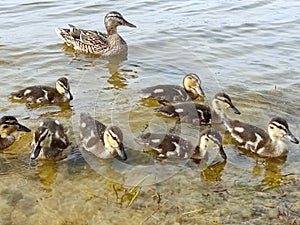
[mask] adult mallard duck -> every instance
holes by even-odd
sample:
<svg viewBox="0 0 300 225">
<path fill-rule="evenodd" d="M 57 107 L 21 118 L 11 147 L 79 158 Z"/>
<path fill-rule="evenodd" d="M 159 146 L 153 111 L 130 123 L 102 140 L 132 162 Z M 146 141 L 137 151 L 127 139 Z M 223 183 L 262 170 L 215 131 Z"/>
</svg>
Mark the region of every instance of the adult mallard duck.
<svg viewBox="0 0 300 225">
<path fill-rule="evenodd" d="M 117 27 L 121 25 L 131 27 L 137 27 L 127 21 L 126 21 L 120 13 L 115 11 L 112 11 L 107 14 L 104 19 L 104 23 L 107 31 L 107 34 L 97 31 L 80 29 L 70 24 L 70 28 L 56 28 L 56 32 L 67 45 L 80 52 L 97 55 L 105 57 L 123 56 L 127 56 L 128 48 L 127 44 L 123 39 L 117 32 Z"/>
</svg>

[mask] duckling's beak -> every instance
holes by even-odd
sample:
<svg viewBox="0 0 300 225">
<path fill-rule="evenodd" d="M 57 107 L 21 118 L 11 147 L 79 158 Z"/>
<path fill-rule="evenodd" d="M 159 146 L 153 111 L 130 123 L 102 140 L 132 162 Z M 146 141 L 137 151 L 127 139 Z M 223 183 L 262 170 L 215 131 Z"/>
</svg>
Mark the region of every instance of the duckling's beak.
<svg viewBox="0 0 300 225">
<path fill-rule="evenodd" d="M 37 143 L 34 147 L 30 156 L 30 159 L 35 159 L 39 156 L 41 149 L 41 147 L 39 143 Z"/>
<path fill-rule="evenodd" d="M 71 90 L 67 90 L 66 92 L 66 96 L 69 100 L 73 100 L 73 97 L 70 91 Z"/>
<path fill-rule="evenodd" d="M 230 104 L 231 109 L 235 112 L 233 113 L 240 114 L 241 114 L 239 110 L 232 104 L 231 106 Z"/>
<path fill-rule="evenodd" d="M 292 143 L 299 144 L 299 140 L 288 130 L 286 134 L 285 133 L 285 137 L 291 141 Z"/>
<path fill-rule="evenodd" d="M 130 23 L 124 19 L 123 22 L 124 27 L 125 26 L 137 28 L 136 27 L 134 24 Z"/>
<path fill-rule="evenodd" d="M 195 90 L 199 96 L 204 97 L 205 97 L 205 94 L 201 86 L 200 85 L 196 87 Z"/>
<path fill-rule="evenodd" d="M 120 159 L 126 160 L 127 158 L 127 156 L 125 152 L 124 147 L 122 143 L 121 142 L 118 148 L 116 148 L 117 154 L 122 158 Z"/>
<path fill-rule="evenodd" d="M 18 125 L 17 123 L 18 127 L 17 131 L 31 132 L 31 130 L 23 125 L 18 123 Z"/>
<path fill-rule="evenodd" d="M 228 159 L 227 158 L 227 156 L 224 150 L 222 145 L 220 145 L 219 148 L 219 153 L 224 160 Z"/>
</svg>

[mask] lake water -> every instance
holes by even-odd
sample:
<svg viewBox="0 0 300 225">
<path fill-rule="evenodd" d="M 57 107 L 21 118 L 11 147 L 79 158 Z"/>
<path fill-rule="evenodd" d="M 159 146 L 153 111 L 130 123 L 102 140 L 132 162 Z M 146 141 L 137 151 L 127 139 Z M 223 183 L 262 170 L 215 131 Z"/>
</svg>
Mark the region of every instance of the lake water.
<svg viewBox="0 0 300 225">
<path fill-rule="evenodd" d="M 208 103 L 216 92 L 224 91 L 230 95 L 235 105 L 242 113 L 238 118 L 264 128 L 272 117 L 279 116 L 286 118 L 294 135 L 300 139 L 300 50 L 300 6 L 298 0 L 222 1 L 140 1 L 136 0 L 128 2 L 120 1 L 21 1 L 13 0 L 0 3 L 0 22 L 2 31 L 0 37 L 1 88 L 0 93 L 1 115 L 14 115 L 23 124 L 35 130 L 42 118 L 51 117 L 59 119 L 69 131 L 70 138 L 76 147 L 77 141 L 77 124 L 79 112 L 88 111 L 99 120 L 107 124 L 112 123 L 119 126 L 124 132 L 124 142 L 129 158 L 125 163 L 116 159 L 104 161 L 98 160 L 86 153 L 77 151 L 68 159 L 58 162 L 41 161 L 33 164 L 29 159 L 32 134 L 26 133 L 10 148 L 0 154 L 0 224 L 201 224 L 286 224 L 299 223 L 300 211 L 300 153 L 299 145 L 288 143 L 289 153 L 286 159 L 265 160 L 239 151 L 230 141 L 227 134 L 224 138 L 224 147 L 228 157 L 227 162 L 204 168 L 189 162 L 155 161 L 152 156 L 143 152 L 143 146 L 138 145 L 134 139 L 149 123 L 152 131 L 166 131 L 176 122 L 154 113 L 155 102 L 141 102 L 137 91 L 145 87 L 158 84 L 181 84 L 184 74 L 192 72 L 200 75 Z M 129 46 L 128 60 L 115 64 L 102 59 L 81 54 L 75 57 L 72 50 L 64 46 L 54 31 L 55 27 L 65 27 L 70 23 L 79 27 L 104 31 L 103 19 L 106 13 L 115 9 L 138 28 L 119 27 L 118 31 Z M 25 105 L 8 101 L 9 93 L 30 85 L 43 84 L 52 86 L 61 75 L 69 78 L 74 99 L 69 106 L 47 106 L 29 109 Z M 197 138 L 198 128 L 186 125 L 182 131 L 182 135 L 193 140 Z M 230 117 L 238 117 L 230 113 Z"/>
</svg>

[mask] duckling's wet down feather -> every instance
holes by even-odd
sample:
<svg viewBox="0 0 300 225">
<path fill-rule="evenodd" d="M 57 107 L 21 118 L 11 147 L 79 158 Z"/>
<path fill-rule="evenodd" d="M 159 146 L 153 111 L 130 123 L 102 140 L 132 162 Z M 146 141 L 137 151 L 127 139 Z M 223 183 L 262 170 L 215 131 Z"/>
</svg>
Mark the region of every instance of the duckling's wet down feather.
<svg viewBox="0 0 300 225">
<path fill-rule="evenodd" d="M 55 88 L 47 86 L 42 85 L 38 86 L 31 86 L 20 90 L 16 92 L 12 92 L 10 96 L 12 99 L 17 100 L 25 101 L 29 103 L 35 103 L 39 104 L 44 103 L 57 103 L 68 102 L 72 100 L 73 98 L 72 94 L 71 94 L 69 82 L 67 78 L 65 77 L 60 77 L 56 82 Z"/>
<path fill-rule="evenodd" d="M 0 150 L 3 150 L 11 146 L 16 140 L 16 133 L 21 132 L 31 132 L 31 130 L 25 126 L 19 123 L 15 117 L 13 116 L 3 116 L 0 120 Z"/>
<path fill-rule="evenodd" d="M 84 149 L 92 153 L 96 156 L 103 159 L 113 158 L 119 155 L 121 159 L 126 160 L 127 158 L 126 151 L 125 153 L 123 142 L 123 136 L 122 132 L 120 128 L 116 126 L 106 126 L 102 123 L 96 120 L 88 113 L 82 112 L 80 115 L 80 122 L 79 126 L 80 138 L 81 144 Z"/>
</svg>

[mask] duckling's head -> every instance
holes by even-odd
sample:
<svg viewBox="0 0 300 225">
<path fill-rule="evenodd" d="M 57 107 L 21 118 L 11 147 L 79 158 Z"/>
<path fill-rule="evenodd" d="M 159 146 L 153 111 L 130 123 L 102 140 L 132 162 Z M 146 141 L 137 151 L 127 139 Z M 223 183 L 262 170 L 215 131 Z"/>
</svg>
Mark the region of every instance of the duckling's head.
<svg viewBox="0 0 300 225">
<path fill-rule="evenodd" d="M 278 138 L 285 137 L 295 144 L 298 144 L 299 142 L 297 138 L 293 135 L 289 129 L 288 124 L 286 120 L 280 117 L 274 117 L 269 123 L 268 128 L 268 132 L 271 139 L 274 140 Z"/>
<path fill-rule="evenodd" d="M 195 99 L 199 97 L 204 97 L 205 95 L 203 90 L 201 86 L 201 81 L 197 74 L 191 73 L 185 76 L 183 80 L 183 85 L 186 91 L 193 94 L 192 99 Z"/>
<path fill-rule="evenodd" d="M 50 148 L 51 140 L 51 134 L 50 130 L 46 127 L 40 126 L 35 131 L 32 144 L 33 149 L 32 150 L 30 157 L 31 159 L 35 159 L 39 157 L 43 148 Z"/>
<path fill-rule="evenodd" d="M 208 148 L 211 147 L 217 146 L 218 148 L 218 152 L 223 159 L 226 160 L 227 158 L 222 145 L 222 137 L 219 132 L 216 131 L 211 129 L 207 129 L 200 133 L 199 146 L 201 155 L 203 156 L 205 155 Z"/>
<path fill-rule="evenodd" d="M 123 143 L 123 136 L 122 132 L 119 127 L 114 126 L 110 126 L 109 128 L 108 126 L 104 133 L 104 140 L 105 148 L 113 155 L 117 154 L 118 155 L 124 160 L 128 159 L 127 158 L 122 141 Z"/>
<path fill-rule="evenodd" d="M 105 25 L 107 30 L 109 30 L 116 27 L 120 25 L 131 27 L 137 27 L 131 23 L 130 23 L 124 19 L 122 15 L 119 12 L 113 11 L 111 12 L 110 12 L 105 16 L 104 21 Z"/>
<path fill-rule="evenodd" d="M 73 97 L 70 91 L 70 88 L 68 79 L 65 77 L 61 77 L 63 78 L 59 78 L 56 83 L 56 88 L 58 92 L 62 95 L 64 95 L 68 98 L 66 99 L 72 100 L 73 98 Z"/>
<path fill-rule="evenodd" d="M 3 138 L 10 135 L 16 131 L 21 131 L 28 132 L 32 131 L 30 129 L 19 123 L 18 122 L 16 118 L 12 116 L 3 116 L 0 120 L 0 134 L 2 138 Z"/>
<path fill-rule="evenodd" d="M 233 104 L 230 97 L 226 93 L 222 92 L 221 93 L 217 93 L 214 97 L 212 102 L 214 110 L 220 111 L 224 110 L 228 108 L 231 108 L 236 114 L 240 114 L 240 112 Z"/>
</svg>

